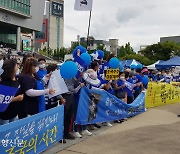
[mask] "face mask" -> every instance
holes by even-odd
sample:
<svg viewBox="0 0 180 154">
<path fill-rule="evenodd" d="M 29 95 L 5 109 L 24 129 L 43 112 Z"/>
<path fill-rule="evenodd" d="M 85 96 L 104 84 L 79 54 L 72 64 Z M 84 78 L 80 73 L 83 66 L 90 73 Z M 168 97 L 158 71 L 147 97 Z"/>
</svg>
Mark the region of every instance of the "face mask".
<svg viewBox="0 0 180 154">
<path fill-rule="evenodd" d="M 40 63 L 39 68 L 44 69 L 45 68 L 45 64 L 41 64 Z"/>
<path fill-rule="evenodd" d="M 20 74 L 20 70 L 19 68 L 16 72 L 16 75 L 19 75 Z"/>
<path fill-rule="evenodd" d="M 145 72 L 142 74 L 147 75 L 148 75 L 148 72 Z"/>
<path fill-rule="evenodd" d="M 37 66 L 35 67 L 36 73 L 39 71 L 39 67 Z"/>
<path fill-rule="evenodd" d="M 120 77 L 121 80 L 124 80 L 126 78 L 124 77 Z"/>
</svg>

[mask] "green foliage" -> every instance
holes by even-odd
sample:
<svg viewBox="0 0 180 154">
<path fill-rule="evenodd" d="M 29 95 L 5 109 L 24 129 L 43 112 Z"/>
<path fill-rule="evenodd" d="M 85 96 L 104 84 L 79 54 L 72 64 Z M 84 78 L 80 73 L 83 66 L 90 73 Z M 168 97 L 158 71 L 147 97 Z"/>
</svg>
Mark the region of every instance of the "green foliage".
<svg viewBox="0 0 180 154">
<path fill-rule="evenodd" d="M 117 57 L 121 58 L 127 55 L 132 54 L 136 54 L 133 50 L 133 49 L 130 44 L 129 41 L 128 44 L 127 42 L 125 46 L 121 46 L 119 50 L 118 49 L 118 53 Z"/>
<path fill-rule="evenodd" d="M 59 50 L 59 48 L 56 50 L 54 50 L 53 58 L 57 60 L 62 60 L 63 62 L 64 58 L 64 57 L 67 53 L 68 55 L 68 50 L 63 47 L 61 48 Z"/>
<path fill-rule="evenodd" d="M 123 60 L 125 60 L 134 59 L 143 64 L 143 65 L 147 65 L 146 66 L 151 64 L 155 62 L 156 61 L 151 60 L 148 58 L 142 55 L 138 54 L 128 54 L 130 55 L 127 54 L 123 57 L 118 59 Z"/>
<path fill-rule="evenodd" d="M 45 47 L 44 49 L 39 51 L 39 54 L 50 57 L 52 57 L 53 53 L 53 50 L 49 48 L 49 50 Z"/>
<path fill-rule="evenodd" d="M 62 60 L 63 61 L 64 60 L 64 56 L 69 53 L 68 50 L 63 47 L 62 48 L 58 49 L 60 48 L 54 50 L 50 49 L 48 51 L 45 47 L 43 50 L 39 51 L 39 54 L 41 54 L 49 57 L 54 59 L 55 60 Z"/>
<path fill-rule="evenodd" d="M 167 60 L 174 56 L 175 55 L 179 55 L 180 57 L 180 45 L 179 45 L 174 42 L 171 42 L 167 41 L 163 43 L 159 43 L 148 46 L 147 48 L 140 52 L 143 54 L 143 55 L 150 59 L 155 61 L 160 60 Z"/>
</svg>

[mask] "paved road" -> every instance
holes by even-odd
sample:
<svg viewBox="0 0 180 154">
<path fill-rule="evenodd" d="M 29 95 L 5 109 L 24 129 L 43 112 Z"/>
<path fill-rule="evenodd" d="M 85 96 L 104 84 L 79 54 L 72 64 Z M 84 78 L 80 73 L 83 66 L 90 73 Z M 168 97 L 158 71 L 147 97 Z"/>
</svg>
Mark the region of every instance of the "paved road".
<svg viewBox="0 0 180 154">
<path fill-rule="evenodd" d="M 180 154 L 180 120 L 177 116 L 180 112 L 180 103 L 168 105 L 150 109 L 146 112 L 142 114 L 132 118 L 122 124 L 119 124 L 107 129 L 107 127 L 100 130 L 96 131 L 94 136 L 89 138 L 85 138 L 71 142 L 65 145 L 57 144 L 52 148 L 45 152 L 46 153 L 71 154 Z"/>
</svg>

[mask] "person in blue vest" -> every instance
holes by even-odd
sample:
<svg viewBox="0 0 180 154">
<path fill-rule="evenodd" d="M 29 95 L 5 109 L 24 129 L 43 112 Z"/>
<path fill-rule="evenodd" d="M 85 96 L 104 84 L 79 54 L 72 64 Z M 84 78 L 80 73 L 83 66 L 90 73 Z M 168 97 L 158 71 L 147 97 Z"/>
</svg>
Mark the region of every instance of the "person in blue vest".
<svg viewBox="0 0 180 154">
<path fill-rule="evenodd" d="M 142 82 L 142 74 L 141 73 L 142 69 L 141 68 L 137 68 L 136 71 L 136 75 L 135 75 L 137 79 L 135 89 L 134 95 L 134 99 L 140 94 L 142 89 L 144 89 Z"/>
<path fill-rule="evenodd" d="M 29 57 L 25 62 L 23 69 L 19 78 L 19 82 L 21 87 L 22 92 L 24 95 L 23 102 L 22 100 L 21 106 L 21 110 L 25 111 L 25 113 L 21 118 L 21 119 L 26 117 L 30 115 L 33 115 L 39 113 L 39 105 L 38 96 L 41 96 L 47 94 L 54 94 L 54 89 L 46 89 L 38 90 L 37 87 L 37 82 L 39 79 L 38 75 L 35 73 L 39 71 L 38 62 L 35 58 Z"/>
<path fill-rule="evenodd" d="M 143 81 L 144 76 L 145 77 L 148 77 L 149 73 L 148 69 L 146 67 L 144 68 L 143 68 L 140 74 L 142 78 L 142 81 Z M 147 89 L 148 87 L 148 82 L 142 82 L 143 85 L 143 87 L 141 90 L 145 89 L 144 88 Z M 147 78 L 148 80 L 149 82 L 149 78 Z"/>
<path fill-rule="evenodd" d="M 124 101 L 125 103 L 126 101 L 126 97 L 125 93 L 126 93 L 124 89 L 125 85 L 124 80 L 125 82 L 125 76 L 124 72 L 120 72 L 120 77 L 117 81 L 114 87 L 115 92 L 115 96 L 120 99 Z"/>
<path fill-rule="evenodd" d="M 168 73 L 165 73 L 165 74 L 161 76 L 160 82 L 165 82 L 169 84 L 171 83 L 169 82 L 171 82 L 173 77 L 171 76 L 173 75 L 171 75 L 169 70 L 165 71 Z"/>
<path fill-rule="evenodd" d="M 165 78 L 166 74 L 165 70 L 161 70 L 161 72 L 159 80 L 163 80 Z"/>
<path fill-rule="evenodd" d="M 133 92 L 134 88 L 130 88 L 126 87 L 124 88 L 127 93 L 127 104 L 131 104 L 134 100 L 134 97 Z M 133 84 L 132 76 L 133 77 L 134 76 L 134 72 L 132 71 L 129 72 L 125 71 L 125 77 L 126 81 L 132 84 Z"/>
<path fill-rule="evenodd" d="M 39 77 L 41 80 L 47 75 L 46 64 L 46 60 L 44 58 L 40 58 L 39 60 L 38 58 L 39 66 L 39 71 L 37 73 Z"/>
<path fill-rule="evenodd" d="M 153 70 L 151 74 L 148 76 L 153 80 L 151 81 L 157 82 L 158 80 L 157 72 L 159 72 L 157 70 Z"/>
</svg>

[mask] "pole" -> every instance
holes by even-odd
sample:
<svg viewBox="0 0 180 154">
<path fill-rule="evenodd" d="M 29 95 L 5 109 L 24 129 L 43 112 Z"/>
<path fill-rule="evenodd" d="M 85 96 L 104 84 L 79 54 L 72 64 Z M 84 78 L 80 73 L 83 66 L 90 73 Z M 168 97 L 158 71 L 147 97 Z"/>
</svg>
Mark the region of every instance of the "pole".
<svg viewBox="0 0 180 154">
<path fill-rule="evenodd" d="M 57 49 L 60 49 L 60 17 L 57 17 Z"/>
<path fill-rule="evenodd" d="M 93 11 L 90 11 L 89 21 L 88 30 L 87 37 L 87 41 L 86 50 L 88 48 L 89 38 L 90 27 L 91 21 L 91 12 Z"/>
<path fill-rule="evenodd" d="M 49 0 L 48 8 L 49 6 L 48 11 L 48 34 L 47 47 L 48 55 L 49 57 L 49 53 L 50 43 L 50 6 L 51 8 L 50 4 L 51 5 Z"/>
</svg>

